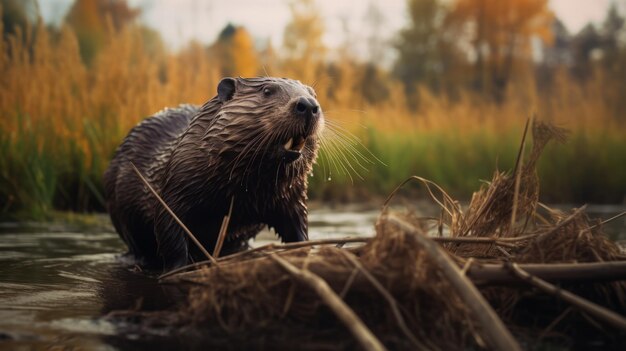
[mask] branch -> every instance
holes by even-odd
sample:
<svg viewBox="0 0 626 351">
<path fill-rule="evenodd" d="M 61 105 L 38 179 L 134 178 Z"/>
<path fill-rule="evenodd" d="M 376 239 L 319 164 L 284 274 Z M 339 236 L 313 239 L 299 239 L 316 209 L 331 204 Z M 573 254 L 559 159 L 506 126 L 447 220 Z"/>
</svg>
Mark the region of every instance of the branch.
<svg viewBox="0 0 626 351">
<path fill-rule="evenodd" d="M 538 237 L 534 243 L 538 245 L 544 242 L 552 236 L 556 232 L 570 223 L 578 216 L 586 210 L 587 206 L 586 204 L 575 210 L 572 214 L 560 222 L 555 226 L 545 233 L 543 233 Z"/>
<path fill-rule="evenodd" d="M 521 279 L 547 293 L 561 298 L 583 311 L 621 330 L 626 331 L 626 318 L 616 313 L 570 292 L 562 289 L 534 276 L 523 270 L 516 264 L 513 263 L 509 265 L 509 266 L 513 273 Z"/>
<path fill-rule="evenodd" d="M 296 279 L 313 289 L 351 332 L 356 339 L 365 350 L 386 350 L 382 343 L 377 339 L 362 321 L 352 310 L 330 287 L 322 278 L 307 270 L 302 270 L 275 254 L 268 256 L 281 266 Z"/>
<path fill-rule="evenodd" d="M 353 238 L 331 239 L 323 239 L 289 243 L 281 244 L 277 244 L 271 243 L 248 250 L 242 251 L 225 256 L 219 258 L 217 261 L 221 263 L 251 255 L 251 254 L 266 251 L 275 252 L 281 250 L 287 250 L 311 246 L 353 243 L 366 243 L 370 241 L 371 237 L 357 237 Z M 213 263 L 212 261 L 199 261 L 167 272 L 160 276 L 159 279 L 164 279 L 176 274 L 182 272 L 192 269 L 196 269 L 203 266 L 207 266 Z"/>
<path fill-rule="evenodd" d="M 143 176 L 140 172 L 132 162 L 130 162 L 133 169 L 138 176 L 144 184 L 151 192 L 164 207 L 167 211 L 181 227 L 189 237 L 207 258 L 214 264 L 218 264 L 214 257 L 212 257 L 200 242 L 196 238 L 193 234 L 176 215 Z"/>
<path fill-rule="evenodd" d="M 565 264 L 561 263 L 553 264 L 522 264 L 518 265 L 519 268 L 538 278 L 549 281 L 569 282 L 576 281 L 594 282 L 605 281 L 626 280 L 626 261 L 612 261 L 610 262 L 584 263 L 575 263 Z M 512 273 L 507 264 L 478 264 L 474 263 L 468 270 L 467 275 L 475 284 L 487 285 L 492 284 L 506 284 L 519 282 L 518 277 Z"/>
<path fill-rule="evenodd" d="M 466 306 L 480 324 L 483 333 L 492 349 L 499 350 L 506 350 L 521 351 L 521 348 L 510 332 L 504 325 L 498 316 L 477 289 L 468 278 L 462 275 L 458 267 L 441 247 L 428 237 L 422 234 L 414 227 L 410 224 L 394 216 L 390 215 L 388 221 L 405 232 L 410 234 L 432 260 L 436 264 L 452 286 L 460 298 L 464 301 Z"/>
<path fill-rule="evenodd" d="M 397 302 L 393 296 L 379 281 L 373 274 L 369 272 L 353 254 L 343 250 L 338 251 L 345 256 L 365 277 L 387 301 L 396 320 L 401 330 L 408 339 L 412 342 L 416 348 L 423 350 L 428 348 L 415 337 L 406 324 L 398 307 Z"/>
<path fill-rule="evenodd" d="M 226 236 L 227 232 L 228 225 L 231 217 L 234 203 L 234 194 L 231 198 L 231 200 L 228 214 L 224 217 L 219 233 L 215 248 L 213 252 L 214 256 L 218 258 Z"/>
</svg>

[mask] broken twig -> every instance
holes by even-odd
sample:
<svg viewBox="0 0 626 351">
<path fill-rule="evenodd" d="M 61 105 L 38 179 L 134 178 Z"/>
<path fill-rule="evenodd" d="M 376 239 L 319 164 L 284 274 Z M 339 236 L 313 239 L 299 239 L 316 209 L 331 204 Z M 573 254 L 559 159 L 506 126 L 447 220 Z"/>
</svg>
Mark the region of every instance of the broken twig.
<svg viewBox="0 0 626 351">
<path fill-rule="evenodd" d="M 133 169 L 138 176 L 144 184 L 151 192 L 164 207 L 168 212 L 181 227 L 189 237 L 205 256 L 214 264 L 218 264 L 217 260 L 213 256 L 208 253 L 204 247 L 196 238 L 193 234 L 170 208 L 149 183 L 143 176 L 134 164 L 131 161 L 130 163 Z"/>
<path fill-rule="evenodd" d="M 330 287 L 322 278 L 307 270 L 300 269 L 275 254 L 268 256 L 281 266 L 296 279 L 312 288 L 327 305 L 351 332 L 362 347 L 366 350 L 386 350 L 382 343 L 378 340 L 362 321 L 352 310 Z"/>
</svg>

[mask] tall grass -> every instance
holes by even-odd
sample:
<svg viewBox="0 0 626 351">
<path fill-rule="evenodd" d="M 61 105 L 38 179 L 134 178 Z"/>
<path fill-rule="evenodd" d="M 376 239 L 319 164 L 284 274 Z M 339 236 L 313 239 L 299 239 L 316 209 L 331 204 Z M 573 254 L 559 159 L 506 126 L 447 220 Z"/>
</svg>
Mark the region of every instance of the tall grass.
<svg viewBox="0 0 626 351">
<path fill-rule="evenodd" d="M 18 34 L 0 43 L 0 215 L 17 214 L 42 218 L 52 209 L 101 210 L 103 205 L 101 177 L 115 149 L 131 127 L 147 116 L 165 107 L 185 103 L 202 103 L 213 96 L 220 77 L 219 66 L 204 47 L 192 43 L 175 55 L 157 46 L 146 47 L 142 30 L 133 28 L 108 34 L 105 45 L 88 65 L 82 63 L 75 34 L 67 27 L 52 35 L 40 24 L 31 32 Z M 626 187 L 626 131 L 604 103 L 601 77 L 584 86 L 574 84 L 563 75 L 550 96 L 541 96 L 532 82 L 522 82 L 510 89 L 505 104 L 497 105 L 468 93 L 453 101 L 419 91 L 420 108 L 412 111 L 406 107 L 406 97 L 399 83 L 389 81 L 390 98 L 376 105 L 369 105 L 355 89 L 357 72 L 348 62 L 340 62 L 341 80 L 322 74 L 314 83 L 329 122 L 357 136 L 373 156 L 368 156 L 372 163 L 361 160 L 365 169 L 352 160 L 355 171 L 347 172 L 333 160 L 331 150 L 322 153 L 311 181 L 311 196 L 326 199 L 352 199 L 373 194 L 385 195 L 406 176 L 416 174 L 434 180 L 459 195 L 468 197 L 480 179 L 488 179 L 495 166 L 505 170 L 512 166 L 524 121 L 532 111 L 572 131 L 571 143 L 548 149 L 540 168 L 545 194 L 550 201 L 622 201 Z M 264 70 L 278 76 L 292 76 L 287 68 L 265 66 Z"/>
<path fill-rule="evenodd" d="M 511 89 L 505 103 L 500 105 L 487 102 L 469 94 L 454 102 L 421 91 L 422 107 L 416 111 L 398 110 L 388 106 L 368 107 L 369 114 L 376 117 L 366 118 L 366 128 L 353 128 L 368 149 L 382 161 L 371 164 L 368 172 L 361 172 L 364 180 L 346 175 L 334 167 L 332 181 L 323 176 L 312 178 L 314 196 L 331 199 L 339 194 L 345 198 L 358 198 L 364 193 L 387 194 L 409 175 L 419 175 L 435 181 L 457 196 L 467 199 L 482 180 L 490 179 L 494 169 L 512 169 L 516 158 L 525 120 L 532 114 L 571 131 L 568 143 L 561 145 L 549 145 L 540 162 L 538 173 L 542 187 L 542 200 L 552 202 L 578 202 L 623 203 L 626 198 L 626 135 L 626 129 L 618 116 L 613 116 L 603 98 L 602 81 L 597 78 L 584 87 L 562 78 L 556 86 L 553 94 L 541 97 L 535 89 Z M 319 163 L 330 166 L 323 153 Z M 346 188 L 345 183 L 354 185 Z"/>
</svg>

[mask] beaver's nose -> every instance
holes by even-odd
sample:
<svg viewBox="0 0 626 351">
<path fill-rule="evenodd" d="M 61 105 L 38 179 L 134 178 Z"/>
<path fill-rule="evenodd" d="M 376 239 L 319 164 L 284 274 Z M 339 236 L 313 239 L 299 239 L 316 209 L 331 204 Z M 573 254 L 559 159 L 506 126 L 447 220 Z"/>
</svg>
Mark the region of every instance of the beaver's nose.
<svg viewBox="0 0 626 351">
<path fill-rule="evenodd" d="M 304 97 L 300 97 L 297 102 L 295 106 L 295 111 L 297 115 L 300 115 L 308 118 L 316 116 L 319 114 L 319 106 L 314 99 Z"/>
</svg>

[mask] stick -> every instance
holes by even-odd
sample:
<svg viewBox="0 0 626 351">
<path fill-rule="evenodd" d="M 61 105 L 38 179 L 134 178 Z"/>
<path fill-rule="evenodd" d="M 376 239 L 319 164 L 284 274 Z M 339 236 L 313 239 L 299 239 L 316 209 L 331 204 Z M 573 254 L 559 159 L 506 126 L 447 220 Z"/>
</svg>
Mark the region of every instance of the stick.
<svg viewBox="0 0 626 351">
<path fill-rule="evenodd" d="M 626 215 L 626 211 L 624 211 L 610 218 L 603 221 L 598 224 L 592 226 L 588 229 L 594 229 L 600 225 L 604 225 L 610 222 Z"/>
<path fill-rule="evenodd" d="M 509 230 L 512 233 L 516 221 L 516 217 L 518 206 L 519 193 L 521 182 L 521 177 L 522 171 L 521 167 L 523 160 L 524 149 L 525 149 L 527 135 L 529 127 L 532 123 L 534 118 L 534 114 L 529 118 L 527 120 L 525 126 L 521 143 L 519 148 L 514 170 L 513 175 L 515 177 L 514 181 L 514 192 L 511 217 Z"/>
<path fill-rule="evenodd" d="M 354 268 L 348 277 L 339 295 L 341 299 L 345 299 L 345 297 L 352 286 L 353 283 L 359 273 L 359 269 Z"/>
<path fill-rule="evenodd" d="M 593 282 L 605 281 L 626 280 L 626 261 L 608 261 L 610 262 L 558 264 L 522 264 L 518 265 L 519 268 L 540 279 L 549 281 L 570 282 L 580 281 Z M 468 270 L 466 275 L 476 284 L 484 285 L 495 284 L 493 285 L 514 283 L 519 280 L 517 276 L 513 275 L 506 264 L 478 264 L 474 263 Z"/>
<path fill-rule="evenodd" d="M 323 239 L 289 243 L 281 244 L 276 244 L 272 243 L 254 248 L 249 250 L 238 252 L 227 256 L 219 257 L 218 262 L 228 261 L 255 253 L 265 251 L 274 251 L 295 249 L 309 246 L 342 244 L 353 243 L 368 243 L 373 238 L 369 237 L 355 237 L 351 238 L 331 239 Z M 511 248 L 516 247 L 510 242 L 521 241 L 537 236 L 537 234 L 533 234 L 524 237 L 512 238 L 469 237 L 431 237 L 432 240 L 442 243 L 477 244 L 494 244 Z M 165 273 L 158 278 L 163 279 L 178 273 L 191 269 L 198 268 L 213 263 L 212 261 L 201 261 L 184 266 Z"/>
<path fill-rule="evenodd" d="M 217 262 L 223 262 L 228 261 L 258 252 L 271 250 L 272 252 L 280 250 L 286 250 L 318 245 L 344 244 L 347 243 L 366 243 L 370 241 L 371 237 L 363 237 L 359 238 L 327 239 L 314 240 L 281 244 L 276 244 L 272 243 L 254 248 L 249 250 L 239 252 L 219 258 Z M 211 261 L 201 261 L 184 266 L 165 273 L 158 278 L 161 279 L 167 278 L 173 275 L 190 269 L 197 268 L 211 264 Z"/>
<path fill-rule="evenodd" d="M 426 188 L 432 200 L 436 202 L 440 207 L 443 211 L 447 212 L 449 216 L 453 217 L 454 215 L 443 202 L 449 202 L 454 208 L 455 213 L 462 213 L 461 209 L 456 203 L 440 186 L 433 182 L 427 179 L 417 176 L 411 176 L 404 181 L 394 189 L 390 195 L 388 196 L 383 204 L 382 210 L 377 222 L 378 222 L 387 211 L 390 202 L 395 196 L 398 191 L 406 184 L 411 181 L 416 180 L 422 183 Z M 442 203 L 442 201 L 437 198 L 433 192 L 430 185 L 434 186 L 441 194 L 444 200 Z M 464 221 L 463 217 L 461 215 L 459 220 Z"/>
<path fill-rule="evenodd" d="M 570 305 L 555 319 L 542 331 L 538 338 L 538 341 L 540 341 L 550 332 L 551 332 L 554 327 L 563 320 L 566 316 L 570 314 L 573 309 Z"/>
<path fill-rule="evenodd" d="M 330 239 L 321 239 L 297 242 L 276 244 L 272 243 L 248 250 L 229 255 L 221 258 L 220 261 L 225 261 L 244 256 L 257 252 L 269 250 L 286 250 L 318 245 L 331 245 L 351 243 L 367 243 L 373 238 L 369 237 L 352 237 L 354 238 Z"/>
<path fill-rule="evenodd" d="M 228 214 L 224 217 L 219 233 L 215 248 L 213 252 L 214 256 L 218 258 L 226 236 L 227 230 L 228 225 L 231 217 L 234 203 L 234 196 L 232 196 Z"/>
<path fill-rule="evenodd" d="M 439 243 L 462 243 L 485 244 L 489 244 L 489 245 L 493 244 L 510 248 L 515 248 L 517 245 L 507 242 L 503 241 L 499 238 L 487 237 L 428 237 L 432 240 Z"/>
<path fill-rule="evenodd" d="M 343 250 L 339 250 L 367 279 L 379 292 L 387 301 L 396 320 L 401 330 L 404 334 L 413 344 L 417 349 L 424 350 L 428 348 L 415 337 L 406 324 L 398 307 L 397 301 L 394 298 L 382 284 L 355 258 L 354 255 Z"/>
<path fill-rule="evenodd" d="M 322 278 L 307 270 L 302 270 L 275 254 L 268 256 L 280 265 L 290 274 L 298 280 L 312 288 L 336 315 L 351 332 L 360 345 L 366 350 L 386 350 L 382 343 L 377 339 L 362 321 L 352 310 L 329 286 Z"/>
<path fill-rule="evenodd" d="M 623 331 L 626 331 L 626 318 L 610 310 L 578 296 L 566 290 L 564 290 L 534 276 L 523 270 L 517 265 L 517 264 L 513 263 L 508 265 L 514 274 L 524 281 L 547 293 L 563 299 L 584 312 L 601 320 L 610 325 Z"/>
<path fill-rule="evenodd" d="M 218 264 L 214 257 L 209 254 L 203 246 L 196 238 L 192 233 L 176 215 L 158 194 L 140 172 L 132 162 L 130 162 L 133 169 L 138 176 L 146 186 L 169 213 L 174 219 L 181 227 L 189 237 L 207 258 L 214 264 Z"/>
<path fill-rule="evenodd" d="M 587 208 L 586 204 L 577 209 L 569 216 L 560 222 L 546 233 L 542 233 L 537 239 L 534 243 L 536 244 L 540 244 L 543 242 L 553 234 L 563 227 L 571 222 Z"/>
<path fill-rule="evenodd" d="M 497 350 L 518 351 L 522 350 L 520 346 L 492 308 L 468 278 L 461 274 L 459 268 L 451 259 L 445 251 L 430 238 L 422 234 L 414 227 L 410 224 L 394 216 L 389 216 L 388 221 L 405 232 L 411 234 L 411 237 L 415 239 L 416 243 L 422 247 L 426 253 L 440 269 L 443 274 L 454 288 L 459 297 L 464 300 L 466 306 L 480 324 L 483 333 L 489 346 L 493 349 Z"/>
</svg>

